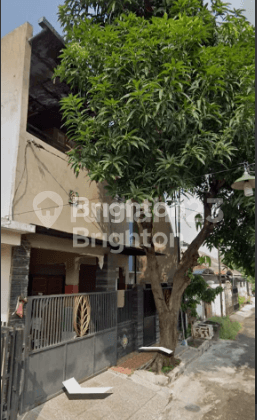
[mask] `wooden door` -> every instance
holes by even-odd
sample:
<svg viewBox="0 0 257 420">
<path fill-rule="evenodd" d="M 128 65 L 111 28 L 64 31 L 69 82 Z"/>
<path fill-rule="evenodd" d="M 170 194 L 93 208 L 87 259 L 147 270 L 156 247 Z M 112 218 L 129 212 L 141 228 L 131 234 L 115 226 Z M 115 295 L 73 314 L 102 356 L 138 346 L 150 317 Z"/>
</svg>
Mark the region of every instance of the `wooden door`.
<svg viewBox="0 0 257 420">
<path fill-rule="evenodd" d="M 64 280 L 63 276 L 50 276 L 48 277 L 48 281 L 47 294 L 49 295 L 62 294 L 63 292 Z"/>
<path fill-rule="evenodd" d="M 212 305 L 207 303 L 205 303 L 205 315 L 207 319 L 211 318 L 212 316 Z"/>
<path fill-rule="evenodd" d="M 31 295 L 33 296 L 41 294 L 44 295 L 62 294 L 63 293 L 64 281 L 64 277 L 62 276 L 33 276 L 32 280 Z"/>
<path fill-rule="evenodd" d="M 47 277 L 45 276 L 34 276 L 32 279 L 31 295 L 33 296 L 38 295 L 42 293 L 43 295 L 47 295 L 47 288 L 48 284 Z"/>
<path fill-rule="evenodd" d="M 80 265 L 79 278 L 79 293 L 87 293 L 94 292 L 96 288 L 96 275 L 97 265 L 92 265 L 82 264 Z"/>
</svg>

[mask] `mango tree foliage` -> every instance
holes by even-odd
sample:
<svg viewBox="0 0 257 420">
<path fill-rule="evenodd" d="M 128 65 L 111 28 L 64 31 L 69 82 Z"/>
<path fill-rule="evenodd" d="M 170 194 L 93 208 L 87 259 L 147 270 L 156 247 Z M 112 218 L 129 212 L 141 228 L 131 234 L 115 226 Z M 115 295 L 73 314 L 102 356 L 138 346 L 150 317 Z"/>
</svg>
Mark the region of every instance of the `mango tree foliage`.
<svg viewBox="0 0 257 420">
<path fill-rule="evenodd" d="M 183 293 L 190 283 L 190 269 L 197 264 L 198 250 L 206 239 L 214 236 L 218 226 L 207 219 L 213 213 L 213 204 L 208 204 L 207 199 L 222 198 L 228 207 L 230 201 L 236 209 L 235 201 L 243 192 L 232 190 L 230 186 L 242 172 L 244 160 L 253 163 L 254 157 L 254 29 L 238 11 L 228 12 L 221 2 L 213 2 L 213 8 L 210 12 L 199 0 L 173 1 L 168 13 L 146 19 L 133 13 L 124 13 L 116 19 L 99 23 L 91 18 L 77 18 L 73 25 L 67 27 L 67 44 L 61 56 L 61 63 L 54 74 L 70 86 L 73 93 L 61 101 L 64 123 L 69 137 L 77 145 L 69 153 L 71 166 L 77 175 L 84 169 L 89 170 L 89 177 L 96 182 L 107 181 L 109 194 L 140 202 L 147 198 L 150 202 L 170 196 L 179 188 L 198 195 L 204 203 L 204 220 L 200 231 L 181 259 L 173 278 L 173 290 L 168 303 L 164 302 L 158 274 L 158 264 L 151 238 L 146 252 L 152 287 L 160 323 L 161 345 L 175 350 L 177 318 Z M 159 371 L 165 361 L 159 356 L 156 367 Z M 153 237 L 153 219 L 146 225 Z M 218 25 L 216 18 L 220 13 L 224 21 Z"/>
<path fill-rule="evenodd" d="M 91 180 L 99 181 L 107 180 L 111 195 L 117 194 L 135 200 L 160 196 L 165 192 L 169 194 L 179 187 L 193 188 L 203 184 L 203 174 L 228 168 L 233 155 L 233 164 L 249 159 L 252 149 L 248 150 L 249 142 L 253 144 L 253 115 L 245 116 L 250 106 L 254 88 L 253 39 L 253 30 L 243 19 L 226 23 L 227 27 L 220 30 L 221 41 L 215 46 L 202 47 L 212 36 L 212 17 L 207 25 L 207 11 L 204 18 L 181 15 L 179 19 L 153 18 L 151 22 L 132 14 L 123 17 L 114 24 L 103 27 L 97 24 L 92 25 L 88 19 L 73 31 L 73 41 L 68 44 L 62 55 L 62 62 L 55 74 L 80 93 L 62 99 L 62 108 L 69 137 L 78 145 L 70 154 L 75 172 L 85 167 L 90 171 Z M 238 31 L 238 42 L 227 39 L 232 29 Z"/>
</svg>

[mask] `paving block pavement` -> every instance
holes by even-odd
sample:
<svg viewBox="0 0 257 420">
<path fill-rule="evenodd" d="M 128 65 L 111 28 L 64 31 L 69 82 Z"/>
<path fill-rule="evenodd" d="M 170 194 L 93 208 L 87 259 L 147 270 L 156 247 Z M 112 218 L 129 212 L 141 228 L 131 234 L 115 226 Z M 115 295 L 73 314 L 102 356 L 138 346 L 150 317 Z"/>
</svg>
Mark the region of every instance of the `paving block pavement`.
<svg viewBox="0 0 257 420">
<path fill-rule="evenodd" d="M 161 387 L 150 382 L 146 382 L 141 384 L 131 380 L 129 376 L 115 372 L 110 369 L 81 384 L 81 386 L 97 387 L 108 386 L 113 387 L 113 394 L 104 399 L 98 399 L 90 400 L 88 399 L 72 400 L 64 393 L 35 408 L 25 415 L 20 417 L 20 420 L 81 420 L 109 420 L 154 420 L 159 416 L 164 407 L 168 404 L 170 397 L 170 392 L 163 392 Z M 152 387 L 158 387 L 153 390 Z"/>
</svg>

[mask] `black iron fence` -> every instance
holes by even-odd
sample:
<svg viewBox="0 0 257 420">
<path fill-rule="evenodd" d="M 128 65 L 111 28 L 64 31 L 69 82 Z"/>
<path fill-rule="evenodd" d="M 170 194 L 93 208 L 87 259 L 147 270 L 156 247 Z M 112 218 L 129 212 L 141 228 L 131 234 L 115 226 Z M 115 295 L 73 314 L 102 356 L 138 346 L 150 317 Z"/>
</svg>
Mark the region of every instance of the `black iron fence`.
<svg viewBox="0 0 257 420">
<path fill-rule="evenodd" d="M 17 329 L 5 326 L 1 326 L 1 420 L 16 420 L 18 415 L 19 407 L 20 388 L 23 345 L 23 329 Z"/>
<path fill-rule="evenodd" d="M 80 336 L 93 334 L 115 327 L 117 323 L 117 299 L 116 292 L 101 292 L 97 293 L 64 295 L 38 296 L 28 298 L 26 318 L 27 332 L 29 336 L 29 346 L 30 350 L 36 350 L 55 345 Z"/>
</svg>

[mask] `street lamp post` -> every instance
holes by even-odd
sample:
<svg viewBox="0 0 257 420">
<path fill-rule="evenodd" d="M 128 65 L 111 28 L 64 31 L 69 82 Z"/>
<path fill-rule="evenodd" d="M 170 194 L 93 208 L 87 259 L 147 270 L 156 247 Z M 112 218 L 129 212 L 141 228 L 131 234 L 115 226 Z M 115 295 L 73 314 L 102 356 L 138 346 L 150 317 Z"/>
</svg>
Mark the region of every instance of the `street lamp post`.
<svg viewBox="0 0 257 420">
<path fill-rule="evenodd" d="M 237 179 L 231 186 L 234 189 L 240 190 L 244 190 L 244 194 L 247 198 L 248 197 L 253 195 L 253 188 L 255 188 L 255 177 L 250 175 L 247 170 L 247 168 L 245 165 L 245 170 L 243 176 Z"/>
<path fill-rule="evenodd" d="M 221 276 L 221 271 L 220 256 L 220 249 L 218 246 L 218 256 L 219 272 L 219 283 L 220 287 L 222 287 Z M 221 317 L 225 316 L 224 315 L 223 310 L 223 306 L 222 293 L 224 292 L 221 292 L 220 295 L 221 312 Z"/>
</svg>

